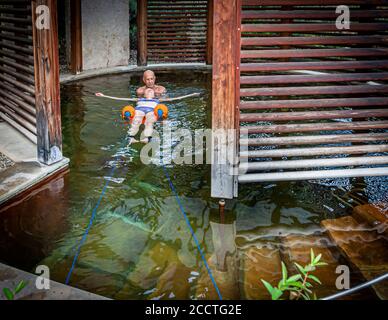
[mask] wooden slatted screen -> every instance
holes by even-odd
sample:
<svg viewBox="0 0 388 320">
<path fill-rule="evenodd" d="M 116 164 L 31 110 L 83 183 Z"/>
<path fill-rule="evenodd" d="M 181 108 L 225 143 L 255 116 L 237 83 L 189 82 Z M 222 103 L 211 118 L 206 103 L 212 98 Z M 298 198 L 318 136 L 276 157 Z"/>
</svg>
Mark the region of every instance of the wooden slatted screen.
<svg viewBox="0 0 388 320">
<path fill-rule="evenodd" d="M 349 176 L 388 175 L 388 139 L 388 47 L 388 0 L 242 0 L 241 22 L 240 107 L 239 116 L 241 135 L 240 146 L 249 146 L 247 150 L 240 152 L 240 158 L 249 160 L 247 166 L 241 166 L 240 182 L 287 180 Z M 350 29 L 337 29 L 335 22 L 340 13 L 335 13 L 338 5 L 347 5 L 350 10 Z M 379 167 L 368 168 L 371 164 Z"/>
<path fill-rule="evenodd" d="M 36 143 L 36 120 L 35 97 L 33 43 L 31 9 L 31 2 L 27 0 L 16 0 L 10 1 L 0 0 L 0 117 L 16 128 L 27 136 Z"/>
<path fill-rule="evenodd" d="M 205 62 L 206 50 L 207 20 L 208 0 L 148 0 L 147 9 L 147 48 L 148 62 L 154 63 L 175 62 Z"/>
</svg>

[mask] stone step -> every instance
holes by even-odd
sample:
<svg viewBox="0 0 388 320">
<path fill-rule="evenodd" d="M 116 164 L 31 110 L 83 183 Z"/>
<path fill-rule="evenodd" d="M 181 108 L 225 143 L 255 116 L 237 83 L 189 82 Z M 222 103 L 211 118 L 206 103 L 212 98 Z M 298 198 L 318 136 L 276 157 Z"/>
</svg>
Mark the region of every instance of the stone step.
<svg viewBox="0 0 388 320">
<path fill-rule="evenodd" d="M 289 274 L 295 274 L 299 272 L 294 263 L 297 263 L 304 266 L 310 263 L 310 251 L 312 248 L 316 257 L 320 253 L 322 256 L 321 261 L 327 263 L 327 265 L 318 267 L 312 274 L 316 276 L 321 282 L 323 284 L 319 284 L 311 280 L 309 281 L 313 286 L 312 291 L 316 294 L 318 298 L 322 298 L 338 292 L 335 284 L 338 276 L 335 271 L 339 264 L 338 261 L 341 253 L 334 251 L 334 245 L 328 237 L 321 235 L 304 235 L 297 234 L 287 236 L 281 239 L 282 241 L 281 255 L 283 260 L 287 267 Z"/>
<path fill-rule="evenodd" d="M 241 294 L 241 299 L 267 300 L 271 299 L 270 295 L 260 279 L 262 279 L 270 283 L 271 285 L 276 286 L 281 278 L 281 263 L 279 249 L 273 245 L 267 244 L 253 246 L 243 250 L 240 254 L 240 260 L 241 262 L 239 271 L 240 277 L 239 281 Z"/>
<path fill-rule="evenodd" d="M 375 229 L 365 224 L 361 224 L 349 215 L 341 218 L 324 220 L 321 223 L 326 230 L 331 239 L 336 243 L 341 252 L 348 260 L 353 267 L 360 271 L 363 276 L 366 280 L 371 280 L 387 272 L 388 268 L 388 256 L 387 252 L 388 246 L 388 241 L 385 235 L 377 233 Z M 383 282 L 373 286 L 378 296 L 384 300 L 388 299 L 388 284 Z"/>
<path fill-rule="evenodd" d="M 377 204 L 370 204 L 362 205 L 358 206 L 353 209 L 353 216 L 357 221 L 361 222 L 365 222 L 372 226 L 378 228 L 379 232 L 383 232 L 388 236 L 388 203 L 379 203 Z"/>
</svg>

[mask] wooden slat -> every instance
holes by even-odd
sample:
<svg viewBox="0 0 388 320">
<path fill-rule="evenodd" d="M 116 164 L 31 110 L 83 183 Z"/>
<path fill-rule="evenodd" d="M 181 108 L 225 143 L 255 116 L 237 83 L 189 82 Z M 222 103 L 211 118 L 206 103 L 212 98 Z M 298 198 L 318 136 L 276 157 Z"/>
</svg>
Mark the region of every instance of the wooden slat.
<svg viewBox="0 0 388 320">
<path fill-rule="evenodd" d="M 258 138 L 240 139 L 240 145 L 258 146 L 277 145 L 293 145 L 316 144 L 341 143 L 346 142 L 358 142 L 375 141 L 388 140 L 388 133 L 368 133 L 366 134 L 339 134 L 325 135 L 303 136 L 279 137 L 266 137 Z"/>
<path fill-rule="evenodd" d="M 269 109 L 292 108 L 317 108 L 340 107 L 347 107 L 370 106 L 384 106 L 388 105 L 388 97 L 369 97 L 365 98 L 356 98 L 320 99 L 286 100 L 279 100 L 257 101 L 240 101 L 240 110 L 262 110 Z"/>
<path fill-rule="evenodd" d="M 16 96 L 22 99 L 28 103 L 32 105 L 36 104 L 35 103 L 35 101 L 34 97 L 24 92 L 24 91 L 14 87 L 2 81 L 1 83 L 0 81 L 0 87 L 10 92 Z"/>
<path fill-rule="evenodd" d="M 31 67 L 19 64 L 8 60 L 9 59 L 0 58 L 0 63 L 14 68 L 23 72 L 25 72 L 31 75 L 34 75 L 34 71 Z"/>
<path fill-rule="evenodd" d="M 0 73 L 0 79 L 11 84 L 12 85 L 28 93 L 33 96 L 35 95 L 35 91 L 33 86 L 26 85 L 26 84 L 10 77 Z"/>
<path fill-rule="evenodd" d="M 332 31 L 339 31 L 334 23 L 297 23 L 293 24 L 242 24 L 242 32 L 302 32 L 309 33 L 313 32 Z M 388 28 L 388 23 L 350 23 L 350 29 L 346 29 L 347 32 L 358 31 L 386 31 Z"/>
<path fill-rule="evenodd" d="M 19 107 L 22 108 L 31 114 L 35 115 L 36 113 L 36 111 L 33 105 L 23 100 L 19 97 L 8 91 L 1 89 L 0 90 L 0 96 L 1 96 L 11 101 Z"/>
<path fill-rule="evenodd" d="M 0 66 L 0 71 L 4 73 L 8 74 L 18 79 L 20 79 L 26 82 L 26 83 L 34 85 L 34 81 L 33 77 L 25 75 L 10 69 L 8 67 Z"/>
<path fill-rule="evenodd" d="M 262 63 L 242 63 L 240 68 L 241 72 L 265 71 L 298 70 L 319 70 L 354 69 L 369 69 L 384 68 L 388 68 L 388 60 L 370 61 L 364 60 L 366 61 L 334 61 L 326 62 L 328 61 L 314 62 L 290 62 Z"/>
<path fill-rule="evenodd" d="M 326 19 L 337 20 L 338 14 L 333 10 L 259 10 L 261 11 L 253 10 L 242 10 L 242 19 L 307 19 Z M 384 17 L 388 17 L 388 10 L 362 10 L 352 9 L 351 15 L 352 19 L 357 18 L 367 18 Z"/>
<path fill-rule="evenodd" d="M 306 180 L 321 179 L 334 178 L 357 177 L 380 176 L 388 176 L 388 167 L 382 167 L 380 168 L 344 169 L 339 170 L 335 169 L 331 170 L 300 171 L 284 172 L 262 173 L 257 173 L 240 175 L 238 178 L 239 183 L 265 182 L 284 181 L 295 181 Z"/>
<path fill-rule="evenodd" d="M 312 45 L 316 44 L 323 45 L 336 45 L 334 44 L 341 45 L 368 44 L 388 44 L 388 36 L 370 35 L 361 36 L 351 35 L 346 36 L 309 36 L 281 37 L 242 37 L 242 46 L 263 46 L 298 45 Z"/>
<path fill-rule="evenodd" d="M 375 145 L 350 146 L 332 147 L 325 147 L 303 148 L 290 148 L 284 149 L 264 150 L 260 150 L 244 151 L 240 152 L 240 157 L 245 158 L 269 158 L 274 157 L 278 158 L 283 157 L 314 156 L 323 155 L 348 154 L 363 154 L 381 152 L 388 152 L 388 144 L 377 144 Z"/>
<path fill-rule="evenodd" d="M 312 5 L 316 6 L 317 5 L 321 6 L 328 5 L 344 5 L 342 4 L 351 5 L 366 5 L 366 0 L 345 0 L 347 1 L 341 0 L 243 0 L 242 3 L 243 6 L 275 6 L 292 5 L 290 6 L 300 5 L 304 6 L 308 5 Z M 367 0 L 368 5 L 388 5 L 388 0 Z"/>
<path fill-rule="evenodd" d="M 292 87 L 270 88 L 251 88 L 241 89 L 240 92 L 241 97 L 260 96 L 273 96 L 296 95 L 310 95 L 315 94 L 319 95 L 348 94 L 371 93 L 371 94 L 378 93 L 388 93 L 388 85 L 344 85 L 342 86 L 328 86 L 306 87 Z"/>
<path fill-rule="evenodd" d="M 277 125 L 244 126 L 239 128 L 243 132 L 247 131 L 249 133 L 284 133 L 303 132 L 326 131 L 349 130 L 357 130 L 380 129 L 388 129 L 388 121 L 361 121 L 359 122 L 340 122 L 318 123 L 289 124 Z"/>
<path fill-rule="evenodd" d="M 330 74 L 308 75 L 275 75 L 253 76 L 242 76 L 240 79 L 240 84 L 244 85 L 249 84 L 276 84 L 299 83 L 312 83 L 337 82 L 360 81 L 369 81 L 388 80 L 388 72 L 381 72 L 379 73 L 342 73 Z"/>
<path fill-rule="evenodd" d="M 245 50 L 241 51 L 241 59 L 248 58 L 295 58 L 318 57 L 342 57 L 365 56 L 386 56 L 388 53 L 388 48 L 343 48 L 339 49 L 301 49 L 277 50 Z"/>
<path fill-rule="evenodd" d="M 341 167 L 352 166 L 373 165 L 377 165 L 388 164 L 388 156 L 375 156 L 371 157 L 356 157 L 334 158 L 313 159 L 301 160 L 291 160 L 250 162 L 241 164 L 240 173 L 274 170 L 295 169 L 323 168 L 328 167 Z"/>
</svg>

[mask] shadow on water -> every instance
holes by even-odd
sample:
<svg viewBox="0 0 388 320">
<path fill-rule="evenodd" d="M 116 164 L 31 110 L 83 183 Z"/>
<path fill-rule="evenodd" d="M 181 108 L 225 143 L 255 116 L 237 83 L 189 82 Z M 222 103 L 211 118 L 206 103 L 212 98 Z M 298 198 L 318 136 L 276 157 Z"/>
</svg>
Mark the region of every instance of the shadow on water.
<svg viewBox="0 0 388 320">
<path fill-rule="evenodd" d="M 117 299 L 174 299 L 217 298 L 202 260 L 161 166 L 142 164 L 139 158 L 140 146 L 123 147 L 127 127 L 118 119 L 123 102 L 96 98 L 94 92 L 100 91 L 113 96 L 133 96 L 141 78 L 141 74 L 125 74 L 100 77 L 62 86 L 63 152 L 70 160 L 70 171 L 37 190 L 21 203 L 0 210 L 0 261 L 32 272 L 37 264 L 49 265 L 53 280 L 64 282 L 80 240 L 89 222 L 90 217 L 100 195 L 105 179 L 109 179 L 109 185 L 96 213 L 96 217 L 81 251 L 70 282 L 74 286 Z M 167 169 L 211 269 L 225 298 L 249 298 L 243 279 L 254 277 L 241 261 L 251 247 L 266 246 L 279 246 L 279 237 L 290 234 L 309 235 L 321 232 L 320 220 L 348 215 L 353 205 L 385 197 L 387 191 L 380 188 L 381 180 L 375 179 L 362 180 L 350 179 L 320 181 L 319 183 L 305 182 L 270 183 L 240 186 L 239 200 L 228 200 L 224 218 L 220 218 L 217 199 L 210 199 L 210 165 L 168 165 Z M 208 72 L 158 72 L 158 83 L 165 85 L 172 97 L 200 91 L 201 98 L 181 101 L 169 106 L 170 126 L 192 130 L 209 128 L 211 123 L 210 90 L 211 77 Z M 113 166 L 117 166 L 114 177 L 109 176 Z M 160 131 L 160 123 L 155 128 Z"/>
</svg>

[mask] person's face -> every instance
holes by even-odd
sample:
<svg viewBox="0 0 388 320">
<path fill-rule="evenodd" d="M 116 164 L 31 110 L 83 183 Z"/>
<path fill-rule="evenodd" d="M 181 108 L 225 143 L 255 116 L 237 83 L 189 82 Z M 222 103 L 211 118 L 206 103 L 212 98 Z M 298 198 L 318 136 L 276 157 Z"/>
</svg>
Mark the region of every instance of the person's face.
<svg viewBox="0 0 388 320">
<path fill-rule="evenodd" d="M 149 73 L 145 73 L 143 78 L 144 84 L 145 82 L 146 87 L 152 88 L 154 86 L 155 82 L 155 78 L 154 74 Z"/>
</svg>

